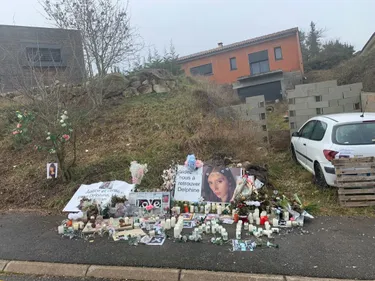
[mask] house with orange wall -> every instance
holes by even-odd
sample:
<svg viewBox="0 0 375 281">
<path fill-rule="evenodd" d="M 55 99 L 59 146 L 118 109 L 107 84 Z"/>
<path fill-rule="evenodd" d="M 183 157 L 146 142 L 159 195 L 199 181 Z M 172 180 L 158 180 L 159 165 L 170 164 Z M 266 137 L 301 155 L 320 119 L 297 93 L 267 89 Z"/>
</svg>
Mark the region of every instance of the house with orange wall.
<svg viewBox="0 0 375 281">
<path fill-rule="evenodd" d="M 236 89 L 240 97 L 244 99 L 251 96 L 264 95 L 267 101 L 281 99 L 286 90 L 293 89 L 296 84 L 301 84 L 303 77 L 303 65 L 302 56 L 298 32 L 298 27 L 263 36 L 227 45 L 219 42 L 216 48 L 178 58 L 178 62 L 186 75 L 198 75 L 207 77 L 207 78 L 220 84 L 232 84 L 234 89 Z"/>
</svg>

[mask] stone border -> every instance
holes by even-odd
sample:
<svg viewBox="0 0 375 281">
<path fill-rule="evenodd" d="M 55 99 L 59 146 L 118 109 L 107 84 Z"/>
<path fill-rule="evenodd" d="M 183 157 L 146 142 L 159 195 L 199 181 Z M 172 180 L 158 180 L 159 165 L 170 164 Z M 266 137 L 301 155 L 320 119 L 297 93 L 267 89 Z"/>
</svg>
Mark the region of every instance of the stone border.
<svg viewBox="0 0 375 281">
<path fill-rule="evenodd" d="M 229 280 L 238 281 L 339 281 L 344 279 L 318 278 L 306 277 L 295 277 L 276 275 L 269 275 L 223 272 L 193 270 L 138 267 L 107 266 L 75 264 L 54 263 L 19 261 L 14 261 L 0 260 L 0 272 L 21 274 L 34 275 L 39 275 L 71 277 L 87 277 L 134 280 L 155 281 L 223 281 Z M 345 279 L 347 281 L 355 281 L 349 280 Z"/>
</svg>

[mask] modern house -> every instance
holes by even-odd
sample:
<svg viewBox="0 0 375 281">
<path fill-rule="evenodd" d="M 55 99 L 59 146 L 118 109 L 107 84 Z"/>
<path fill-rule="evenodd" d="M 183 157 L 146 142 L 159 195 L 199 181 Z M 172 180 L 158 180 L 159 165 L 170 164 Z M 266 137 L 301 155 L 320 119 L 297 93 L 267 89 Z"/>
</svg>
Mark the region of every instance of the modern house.
<svg viewBox="0 0 375 281">
<path fill-rule="evenodd" d="M 39 84 L 47 85 L 53 83 L 57 80 L 64 83 L 76 83 L 81 82 L 85 75 L 85 70 L 82 40 L 80 32 L 76 30 L 68 30 L 51 28 L 31 27 L 0 25 L 0 92 L 7 92 L 27 87 L 34 87 Z"/>
<path fill-rule="evenodd" d="M 267 101 L 281 99 L 288 89 L 293 89 L 295 84 L 302 84 L 303 72 L 303 65 L 302 56 L 298 32 L 298 28 L 290 29 L 259 37 L 227 45 L 220 42 L 216 48 L 189 55 L 179 58 L 179 62 L 186 75 L 197 75 L 206 76 L 211 80 L 215 81 L 220 84 L 232 84 L 233 88 L 237 90 L 240 97 L 244 99 L 251 96 L 264 95 Z"/>
</svg>

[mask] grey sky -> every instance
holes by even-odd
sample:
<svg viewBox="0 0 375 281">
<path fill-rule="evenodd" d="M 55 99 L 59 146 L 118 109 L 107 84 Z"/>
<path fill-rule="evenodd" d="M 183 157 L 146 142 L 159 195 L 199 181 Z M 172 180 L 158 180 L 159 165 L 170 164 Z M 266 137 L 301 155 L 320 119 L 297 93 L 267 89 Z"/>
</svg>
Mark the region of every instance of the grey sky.
<svg viewBox="0 0 375 281">
<path fill-rule="evenodd" d="M 338 39 L 353 44 L 356 50 L 360 50 L 375 30 L 374 20 L 375 0 L 221 0 L 130 0 L 130 8 L 132 19 L 132 24 L 137 27 L 147 46 L 155 46 L 161 53 L 166 45 L 168 48 L 171 38 L 180 56 L 216 47 L 217 43 L 221 41 L 225 44 L 231 43 L 259 36 L 294 27 L 298 27 L 303 30 L 307 30 L 312 19 L 320 27 L 326 28 L 326 39 Z M 9 24 L 39 26 L 51 26 L 42 16 L 42 11 L 37 0 L 0 0 L 0 24 Z"/>
</svg>

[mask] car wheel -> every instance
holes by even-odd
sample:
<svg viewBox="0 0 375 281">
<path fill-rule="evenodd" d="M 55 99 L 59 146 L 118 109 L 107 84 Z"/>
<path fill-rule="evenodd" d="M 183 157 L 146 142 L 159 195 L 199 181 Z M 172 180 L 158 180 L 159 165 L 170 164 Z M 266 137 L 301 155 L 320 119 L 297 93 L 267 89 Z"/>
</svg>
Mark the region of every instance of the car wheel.
<svg viewBox="0 0 375 281">
<path fill-rule="evenodd" d="M 326 181 L 324 174 L 319 163 L 317 161 L 314 165 L 315 177 L 315 183 L 318 187 L 323 188 L 328 188 L 329 186 Z"/>
<path fill-rule="evenodd" d="M 300 164 L 299 163 L 297 159 L 295 150 L 293 145 L 291 145 L 291 149 L 292 159 L 296 164 Z"/>
</svg>

